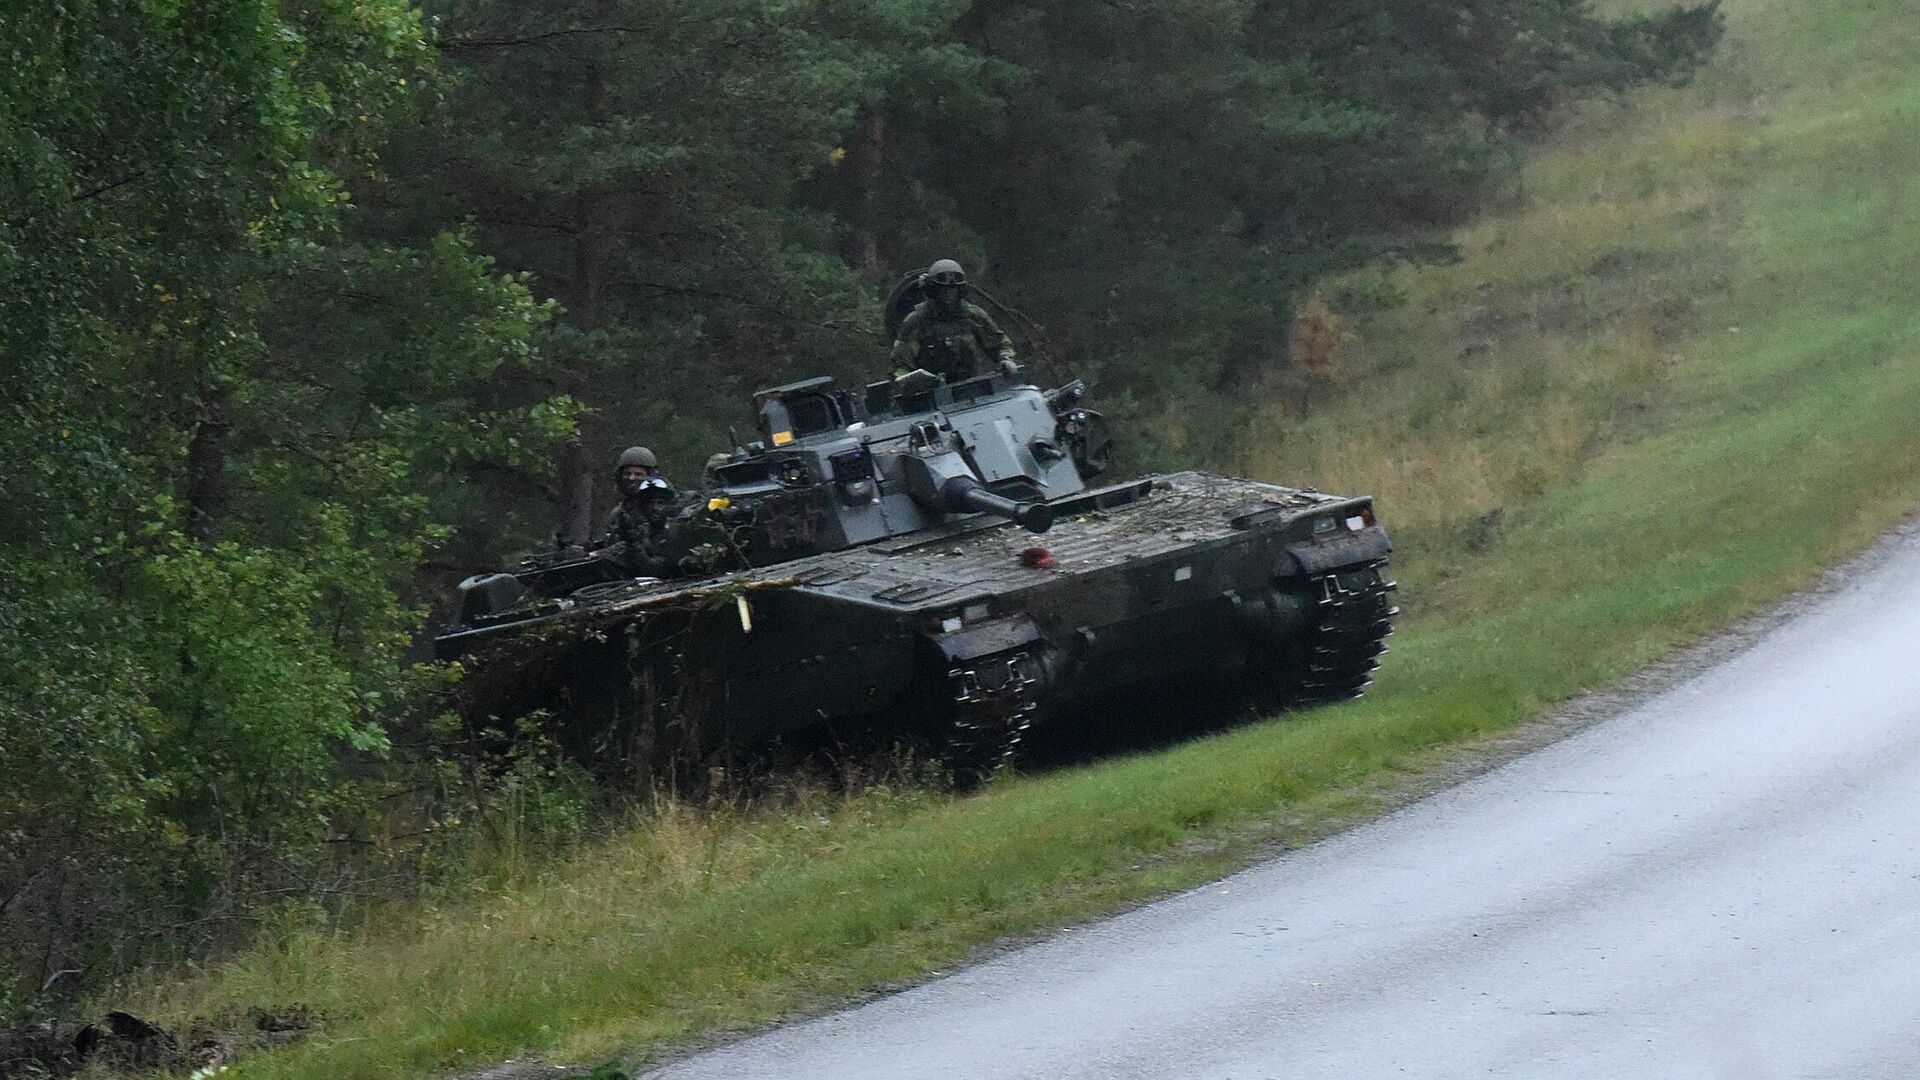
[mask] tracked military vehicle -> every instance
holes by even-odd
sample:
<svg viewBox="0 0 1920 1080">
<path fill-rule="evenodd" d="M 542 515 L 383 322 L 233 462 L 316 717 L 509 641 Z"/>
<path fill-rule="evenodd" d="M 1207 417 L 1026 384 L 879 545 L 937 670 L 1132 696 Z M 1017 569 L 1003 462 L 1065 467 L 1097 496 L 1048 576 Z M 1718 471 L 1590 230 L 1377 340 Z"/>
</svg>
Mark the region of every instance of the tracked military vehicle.
<svg viewBox="0 0 1920 1080">
<path fill-rule="evenodd" d="M 758 392 L 759 437 L 710 466 L 707 489 L 672 521 L 664 547 L 690 578 L 631 578 L 616 552 L 556 552 L 462 583 L 458 621 L 435 641 L 439 655 L 465 664 L 474 702 L 500 716 L 544 707 L 592 751 L 623 749 L 646 761 L 694 760 L 829 721 L 891 725 L 932 736 L 945 760 L 976 776 L 1007 764 L 1035 723 L 1099 723 L 1104 711 L 1183 678 L 1234 682 L 1267 708 L 1357 697 L 1369 683 L 1390 632 L 1389 542 L 1369 500 L 1187 471 L 1096 486 L 1110 451 L 1104 419 L 1084 406 L 1078 382 L 1047 392 L 999 373 L 952 383 L 914 377 L 873 383 L 860 394 L 819 378 Z"/>
</svg>

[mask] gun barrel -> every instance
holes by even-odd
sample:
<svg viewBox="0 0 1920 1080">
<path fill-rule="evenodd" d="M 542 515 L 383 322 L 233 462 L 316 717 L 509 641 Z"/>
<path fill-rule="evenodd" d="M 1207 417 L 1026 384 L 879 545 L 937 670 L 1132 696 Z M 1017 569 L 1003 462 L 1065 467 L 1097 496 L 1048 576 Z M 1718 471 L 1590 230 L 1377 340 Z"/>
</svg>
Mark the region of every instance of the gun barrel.
<svg viewBox="0 0 1920 1080">
<path fill-rule="evenodd" d="M 1015 501 L 992 493 L 970 477 L 954 477 L 941 486 L 941 493 L 949 511 L 956 512 L 984 512 L 1012 521 L 1028 531 L 1038 534 L 1046 532 L 1053 522 L 1053 510 L 1044 503 Z"/>
</svg>

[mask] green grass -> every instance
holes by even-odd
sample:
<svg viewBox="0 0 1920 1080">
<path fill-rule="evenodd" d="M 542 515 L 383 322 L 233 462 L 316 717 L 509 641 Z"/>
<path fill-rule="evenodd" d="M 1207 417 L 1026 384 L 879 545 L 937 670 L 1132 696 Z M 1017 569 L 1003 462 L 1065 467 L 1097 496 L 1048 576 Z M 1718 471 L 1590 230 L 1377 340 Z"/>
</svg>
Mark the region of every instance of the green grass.
<svg viewBox="0 0 1920 1080">
<path fill-rule="evenodd" d="M 1919 35 L 1907 2 L 1728 0 L 1732 34 L 1723 60 L 1696 85 L 1586 109 L 1538 155 L 1495 212 L 1460 232 L 1461 264 L 1356 276 L 1329 296 L 1396 290 L 1408 301 L 1392 311 L 1350 310 L 1340 383 L 1305 418 L 1279 404 L 1249 420 L 1242 467 L 1257 476 L 1374 492 L 1396 537 L 1409 617 L 1373 698 L 1251 727 L 1161 753 L 1000 785 L 972 799 L 881 790 L 756 812 L 661 808 L 624 835 L 563 859 L 532 862 L 510 888 L 378 914 L 352 935 L 298 934 L 187 981 L 151 988 L 139 1004 L 173 1018 L 251 1004 L 312 1003 L 328 1019 L 324 1034 L 238 1067 L 245 1077 L 408 1077 L 535 1051 L 573 1060 L 638 1059 L 673 1041 L 747 1026 L 944 968 L 994 940 L 1057 926 L 1225 873 L 1271 841 L 1302 842 L 1364 815 L 1448 756 L 1778 599 L 1920 507 L 1920 322 L 1909 299 L 1912 253 L 1920 248 Z"/>
</svg>

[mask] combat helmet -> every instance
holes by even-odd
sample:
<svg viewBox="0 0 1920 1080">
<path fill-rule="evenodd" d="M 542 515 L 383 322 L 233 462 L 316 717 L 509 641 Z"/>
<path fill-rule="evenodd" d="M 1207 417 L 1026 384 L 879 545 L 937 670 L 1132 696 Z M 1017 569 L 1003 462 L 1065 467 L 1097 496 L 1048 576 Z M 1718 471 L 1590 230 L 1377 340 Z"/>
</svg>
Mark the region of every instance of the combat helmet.
<svg viewBox="0 0 1920 1080">
<path fill-rule="evenodd" d="M 632 466 L 637 466 L 649 469 L 658 469 L 657 456 L 648 448 L 641 446 L 634 446 L 628 448 L 621 453 L 615 467 L 616 474 L 622 469 Z"/>
<path fill-rule="evenodd" d="M 646 481 L 656 479 L 653 474 L 658 470 L 657 457 L 649 448 L 634 445 L 621 453 L 613 471 L 616 487 L 625 495 L 641 495 L 641 487 Z M 639 483 L 630 485 L 625 475 L 627 468 L 638 467 L 646 470 L 646 475 Z"/>
<path fill-rule="evenodd" d="M 956 310 L 965 304 L 968 292 L 968 284 L 964 270 L 958 262 L 949 258 L 943 258 L 928 266 L 924 280 L 924 288 L 927 298 L 937 307 L 951 311 Z"/>
<path fill-rule="evenodd" d="M 962 266 L 954 259 L 944 258 L 931 263 L 926 272 L 927 285 L 936 287 L 949 286 L 965 287 L 968 283 Z"/>
<path fill-rule="evenodd" d="M 670 502 L 678 495 L 670 481 L 658 476 L 649 476 L 636 485 L 633 495 L 644 500 L 653 500 Z"/>
</svg>

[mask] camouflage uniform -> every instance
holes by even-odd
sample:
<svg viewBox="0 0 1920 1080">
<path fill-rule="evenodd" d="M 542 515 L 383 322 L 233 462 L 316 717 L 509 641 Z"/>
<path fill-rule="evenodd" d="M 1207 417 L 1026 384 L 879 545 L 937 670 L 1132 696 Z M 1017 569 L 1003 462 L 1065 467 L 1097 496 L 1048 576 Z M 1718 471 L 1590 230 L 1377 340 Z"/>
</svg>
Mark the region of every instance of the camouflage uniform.
<svg viewBox="0 0 1920 1080">
<path fill-rule="evenodd" d="M 952 381 L 984 374 L 995 369 L 998 362 L 1012 363 L 1015 353 L 1013 342 L 984 309 L 972 303 L 963 303 L 959 310 L 950 312 L 931 301 L 922 301 L 902 322 L 892 353 L 895 365 L 903 371 L 921 367 Z"/>
<path fill-rule="evenodd" d="M 662 480 L 649 476 L 642 488 L 624 497 L 609 516 L 606 532 L 598 546 L 607 549 L 632 573 L 638 576 L 667 577 L 673 569 L 661 553 L 674 503 L 673 489 Z"/>
<path fill-rule="evenodd" d="M 649 514 L 646 500 L 624 499 L 609 515 L 603 544 L 627 543 L 631 549 L 638 550 L 657 546 L 665 531 L 667 516 L 661 515 L 657 520 Z"/>
</svg>

